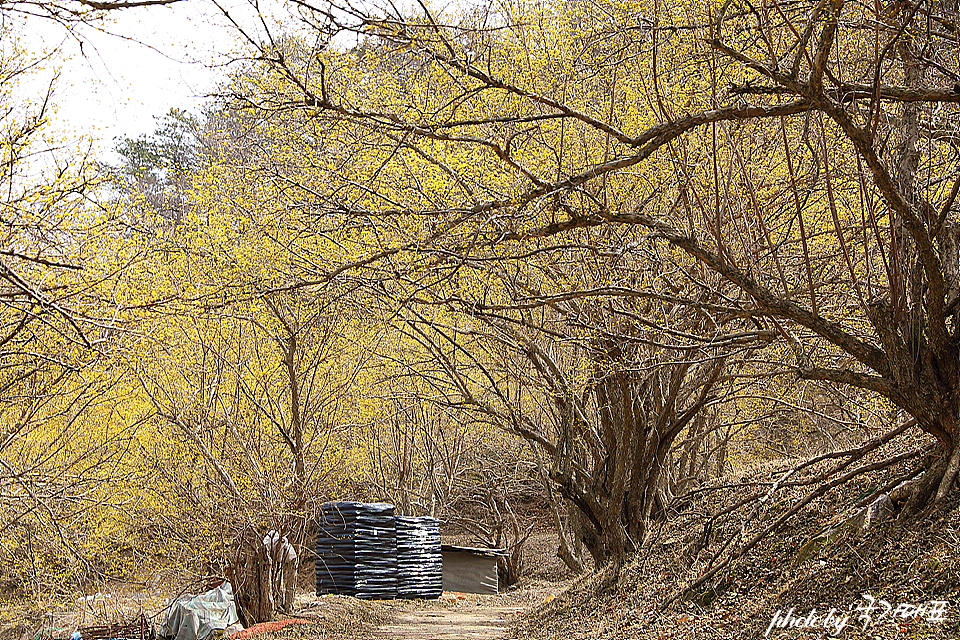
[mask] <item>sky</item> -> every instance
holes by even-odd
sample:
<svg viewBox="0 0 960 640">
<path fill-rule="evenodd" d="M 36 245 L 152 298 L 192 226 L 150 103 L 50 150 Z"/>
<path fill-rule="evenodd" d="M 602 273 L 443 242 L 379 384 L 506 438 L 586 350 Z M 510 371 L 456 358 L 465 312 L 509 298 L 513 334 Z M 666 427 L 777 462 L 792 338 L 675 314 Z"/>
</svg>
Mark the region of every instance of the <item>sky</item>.
<svg viewBox="0 0 960 640">
<path fill-rule="evenodd" d="M 31 19 L 26 25 L 25 42 L 33 51 L 58 49 L 57 67 L 62 65 L 54 96 L 56 110 L 52 119 L 55 130 L 67 138 L 88 135 L 96 138 L 98 151 L 109 152 L 117 139 L 152 133 L 159 118 L 171 108 L 180 108 L 194 113 L 229 70 L 243 47 L 237 30 L 229 25 L 218 8 L 209 0 L 186 0 L 169 6 L 147 7 L 111 12 L 102 31 L 87 27 L 81 29 L 75 38 L 50 21 Z M 255 28 L 254 14 L 247 0 L 226 0 L 225 4 L 247 29 Z M 282 18 L 283 10 L 279 0 L 261 0 L 260 5 L 277 19 Z M 49 79 L 49 69 L 46 76 L 35 78 L 32 91 L 38 91 Z"/>
</svg>

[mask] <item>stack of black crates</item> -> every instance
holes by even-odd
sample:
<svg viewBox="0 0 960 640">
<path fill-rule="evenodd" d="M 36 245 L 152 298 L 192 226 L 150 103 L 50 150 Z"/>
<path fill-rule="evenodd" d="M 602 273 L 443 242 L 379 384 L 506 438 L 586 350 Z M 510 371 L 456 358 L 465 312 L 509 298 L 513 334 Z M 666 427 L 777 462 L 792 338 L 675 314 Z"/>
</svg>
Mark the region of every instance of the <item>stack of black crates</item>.
<svg viewBox="0 0 960 640">
<path fill-rule="evenodd" d="M 317 594 L 335 593 L 370 599 L 391 599 L 397 597 L 397 544 L 393 505 L 385 503 L 334 502 L 322 505 L 317 544 Z"/>
<path fill-rule="evenodd" d="M 384 503 L 333 502 L 322 505 L 317 537 L 317 593 L 348 595 L 368 599 L 417 598 L 438 598 L 442 592 L 442 561 L 440 549 L 439 522 L 434 518 L 395 517 L 393 505 Z"/>
<path fill-rule="evenodd" d="M 439 527 L 439 520 L 431 517 L 412 517 L 396 516 L 396 525 L 398 569 L 398 598 L 411 598 L 434 599 L 442 596 L 442 560 Z"/>
</svg>

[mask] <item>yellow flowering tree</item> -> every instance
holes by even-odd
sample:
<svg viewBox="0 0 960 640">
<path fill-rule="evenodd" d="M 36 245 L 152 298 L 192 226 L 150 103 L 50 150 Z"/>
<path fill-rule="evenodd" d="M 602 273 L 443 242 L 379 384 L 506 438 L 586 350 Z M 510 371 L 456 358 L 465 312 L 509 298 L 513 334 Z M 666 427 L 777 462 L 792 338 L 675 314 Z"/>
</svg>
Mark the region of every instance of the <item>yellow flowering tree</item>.
<svg viewBox="0 0 960 640">
<path fill-rule="evenodd" d="M 864 471 L 849 467 L 915 426 L 928 435 L 938 452 L 914 487 L 905 517 L 954 489 L 960 465 L 960 411 L 956 290 L 958 286 L 954 210 L 958 182 L 954 178 L 955 44 L 925 23 L 954 24 L 941 6 L 929 3 L 865 7 L 838 1 L 758 8 L 737 3 L 561 2 L 433 8 L 423 4 L 405 14 L 385 4 L 300 5 L 307 27 L 302 35 L 258 46 L 262 82 L 238 90 L 238 98 L 267 118 L 292 118 L 322 132 L 322 170 L 287 178 L 306 193 L 318 218 L 332 214 L 355 228 L 366 249 L 365 271 L 402 282 L 408 300 L 455 302 L 466 315 L 517 308 L 556 305 L 564 296 L 662 299 L 710 319 L 683 331 L 687 340 L 715 346 L 733 335 L 779 342 L 776 367 L 909 415 L 903 425 L 870 418 L 887 430 L 846 450 L 823 478 Z M 619 256 L 647 246 L 657 261 L 637 266 L 637 286 L 613 288 L 588 267 L 587 255 Z M 519 285 L 496 301 L 497 289 L 478 279 L 454 301 L 446 285 L 477 262 L 496 259 Z M 530 294 L 525 280 L 544 281 L 543 274 L 523 270 L 539 256 L 573 263 L 590 277 L 569 276 L 545 295 Z M 635 326 L 657 325 L 659 310 L 633 314 Z M 881 468 L 922 454 L 913 450 L 881 461 Z M 772 530 L 767 526 L 738 549 L 740 553 Z M 659 275 L 645 280 L 645 268 Z"/>
</svg>

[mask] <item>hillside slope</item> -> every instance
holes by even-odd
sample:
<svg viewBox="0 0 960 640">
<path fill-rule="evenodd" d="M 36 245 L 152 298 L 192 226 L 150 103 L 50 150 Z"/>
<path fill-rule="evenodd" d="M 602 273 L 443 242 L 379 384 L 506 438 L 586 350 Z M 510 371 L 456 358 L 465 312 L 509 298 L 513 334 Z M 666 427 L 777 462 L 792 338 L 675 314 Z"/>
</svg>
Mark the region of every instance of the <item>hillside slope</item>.
<svg viewBox="0 0 960 640">
<path fill-rule="evenodd" d="M 953 640 L 960 638 L 960 514 L 957 497 L 933 513 L 902 526 L 893 519 L 844 535 L 801 563 L 796 552 L 813 535 L 850 514 L 849 505 L 870 494 L 876 479 L 864 478 L 827 495 L 685 599 L 678 598 L 664 608 L 664 601 L 678 593 L 681 584 L 702 574 L 740 524 L 734 519 L 706 528 L 710 515 L 719 513 L 746 493 L 745 486 L 701 496 L 663 526 L 645 552 L 614 576 L 610 571 L 583 577 L 558 596 L 530 611 L 513 630 L 518 637 L 539 640 L 617 639 L 624 640 L 787 638 L 923 638 Z M 782 494 L 758 520 L 768 522 L 787 509 L 788 501 L 803 494 L 799 489 Z"/>
</svg>

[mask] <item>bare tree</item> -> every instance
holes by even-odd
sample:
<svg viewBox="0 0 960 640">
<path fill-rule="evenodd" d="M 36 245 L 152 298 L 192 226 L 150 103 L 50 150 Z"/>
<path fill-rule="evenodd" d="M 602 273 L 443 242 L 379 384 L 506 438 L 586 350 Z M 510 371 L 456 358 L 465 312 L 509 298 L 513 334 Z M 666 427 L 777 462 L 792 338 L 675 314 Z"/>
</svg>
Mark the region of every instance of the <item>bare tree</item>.
<svg viewBox="0 0 960 640">
<path fill-rule="evenodd" d="M 561 535 L 561 556 L 574 571 L 584 566 L 577 550 L 583 543 L 598 566 L 620 562 L 645 544 L 651 522 L 663 519 L 675 494 L 706 479 L 702 442 L 714 436 L 707 409 L 718 405 L 720 389 L 732 389 L 724 366 L 731 357 L 738 363 L 756 346 L 775 337 L 770 331 L 725 330 L 728 319 L 737 325 L 737 314 L 688 313 L 687 305 L 651 300 L 646 289 L 612 286 L 619 296 L 597 289 L 597 280 L 636 280 L 639 273 L 658 281 L 664 276 L 642 265 L 641 252 L 619 254 L 615 269 L 601 264 L 609 259 L 596 257 L 590 273 L 572 287 L 557 256 L 565 253 L 557 246 L 543 261 L 526 259 L 525 268 L 542 273 L 540 282 L 516 282 L 510 258 L 499 254 L 496 263 L 477 255 L 461 255 L 455 263 L 458 276 L 415 295 L 415 303 L 399 289 L 395 297 L 408 300 L 404 330 L 425 355 L 410 360 L 408 377 L 430 381 L 420 400 L 464 413 L 526 440 L 542 464 L 547 493 L 559 492 L 566 504 L 553 501 L 554 513 L 574 515 L 556 519 Z M 502 299 L 470 297 L 479 281 L 490 290 L 511 291 Z M 695 332 L 712 322 L 715 334 L 698 343 Z M 702 298 L 702 308 L 723 309 Z"/>
</svg>

